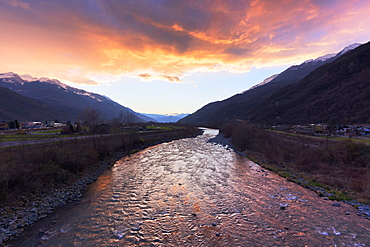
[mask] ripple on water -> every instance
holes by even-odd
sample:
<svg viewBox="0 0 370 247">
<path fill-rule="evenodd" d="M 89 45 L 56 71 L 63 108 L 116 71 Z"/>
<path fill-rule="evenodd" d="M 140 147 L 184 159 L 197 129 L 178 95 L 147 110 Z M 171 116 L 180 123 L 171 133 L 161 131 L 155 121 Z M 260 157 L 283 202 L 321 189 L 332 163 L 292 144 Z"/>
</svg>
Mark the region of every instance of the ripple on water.
<svg viewBox="0 0 370 247">
<path fill-rule="evenodd" d="M 31 230 L 27 234 L 31 234 L 17 242 L 15 246 L 115 246 L 305 246 L 363 246 L 369 243 L 370 222 L 356 215 L 353 208 L 346 205 L 339 207 L 332 207 L 330 202 L 322 200 L 313 193 L 263 169 L 247 159 L 218 144 L 207 143 L 218 131 L 208 129 L 203 136 L 180 140 L 151 147 L 118 161 L 112 169 L 101 176 L 98 181 L 90 186 L 80 203 L 64 211 L 63 210 L 36 223 L 35 228 L 48 229 L 41 235 Z M 348 215 L 343 212 L 354 212 Z"/>
</svg>

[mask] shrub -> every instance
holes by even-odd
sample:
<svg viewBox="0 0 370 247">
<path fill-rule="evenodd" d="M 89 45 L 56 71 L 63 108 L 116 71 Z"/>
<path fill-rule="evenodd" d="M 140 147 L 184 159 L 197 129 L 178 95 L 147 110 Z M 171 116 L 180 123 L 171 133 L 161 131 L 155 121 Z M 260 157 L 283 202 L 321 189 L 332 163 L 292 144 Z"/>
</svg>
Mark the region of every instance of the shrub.
<svg viewBox="0 0 370 247">
<path fill-rule="evenodd" d="M 315 139 L 310 137 L 292 136 L 286 133 L 272 131 L 266 130 L 254 125 L 241 121 L 236 121 L 222 125 L 220 130 L 224 136 L 232 138 L 232 142 L 238 150 L 247 152 L 248 154 L 261 160 L 272 170 L 287 169 L 304 177 L 317 180 L 320 183 L 336 187 L 342 190 L 349 190 L 357 193 L 357 196 L 370 199 L 370 146 L 363 144 L 355 143 L 349 140 L 343 141 L 335 141 Z"/>
</svg>

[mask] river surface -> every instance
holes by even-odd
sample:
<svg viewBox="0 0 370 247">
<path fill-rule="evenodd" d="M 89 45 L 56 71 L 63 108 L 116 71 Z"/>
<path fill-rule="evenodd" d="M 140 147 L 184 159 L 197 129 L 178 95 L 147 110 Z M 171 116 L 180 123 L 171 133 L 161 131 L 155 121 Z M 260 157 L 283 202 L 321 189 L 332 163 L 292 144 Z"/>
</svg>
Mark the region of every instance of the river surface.
<svg viewBox="0 0 370 247">
<path fill-rule="evenodd" d="M 25 237 L 16 241 L 13 246 L 206 246 L 370 246 L 370 221 L 357 216 L 355 209 L 347 205 L 332 206 L 333 201 L 324 200 L 314 193 L 263 169 L 246 158 L 221 145 L 206 142 L 218 133 L 214 130 L 206 130 L 204 135 L 195 138 L 183 139 L 151 147 L 118 161 L 111 170 L 106 171 L 96 182 L 91 185 L 78 203 L 72 203 L 36 223 L 33 227 L 25 231 Z"/>
</svg>

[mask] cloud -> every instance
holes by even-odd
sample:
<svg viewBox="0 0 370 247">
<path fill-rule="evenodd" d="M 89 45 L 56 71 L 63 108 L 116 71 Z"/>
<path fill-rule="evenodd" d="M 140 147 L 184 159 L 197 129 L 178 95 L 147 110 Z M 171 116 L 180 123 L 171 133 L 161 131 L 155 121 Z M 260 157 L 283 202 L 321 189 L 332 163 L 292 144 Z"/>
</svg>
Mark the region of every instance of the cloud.
<svg viewBox="0 0 370 247">
<path fill-rule="evenodd" d="M 138 77 L 145 79 L 150 79 L 153 77 L 151 75 L 147 73 L 142 73 L 144 74 L 139 74 Z"/>
<path fill-rule="evenodd" d="M 6 4 L 15 8 L 30 9 L 31 9 L 29 4 L 20 0 L 0 0 L 0 3 L 2 3 Z"/>
<path fill-rule="evenodd" d="M 343 46 L 353 42 L 370 38 L 368 27 L 370 23 L 368 16 L 370 4 L 367 0 L 351 0 L 347 1 L 293 0 L 276 1 L 272 0 L 219 0 L 215 1 L 197 0 L 155 0 L 112 0 L 108 1 L 92 0 L 58 0 L 50 1 L 34 0 L 30 3 L 18 0 L 0 0 L 0 32 L 2 36 L 2 43 L 0 47 L 0 66 L 7 71 L 18 71 L 36 76 L 56 75 L 61 79 L 69 80 L 71 71 L 74 71 L 73 79 L 80 77 L 79 82 L 92 83 L 101 75 L 124 76 L 135 77 L 147 80 L 162 80 L 174 83 L 184 83 L 184 75 L 197 71 L 213 71 L 226 70 L 232 72 L 245 72 L 253 67 L 272 66 L 293 63 L 340 50 Z"/>
<path fill-rule="evenodd" d="M 166 75 L 162 75 L 158 77 L 164 80 L 168 81 L 172 83 L 186 83 L 184 82 L 177 76 L 170 76 Z"/>
<path fill-rule="evenodd" d="M 160 75 L 154 75 L 147 73 L 143 73 L 136 76 L 139 78 L 148 81 L 158 80 L 165 81 L 172 83 L 183 83 L 188 84 L 188 82 L 182 81 L 182 79 L 178 76 Z"/>
</svg>

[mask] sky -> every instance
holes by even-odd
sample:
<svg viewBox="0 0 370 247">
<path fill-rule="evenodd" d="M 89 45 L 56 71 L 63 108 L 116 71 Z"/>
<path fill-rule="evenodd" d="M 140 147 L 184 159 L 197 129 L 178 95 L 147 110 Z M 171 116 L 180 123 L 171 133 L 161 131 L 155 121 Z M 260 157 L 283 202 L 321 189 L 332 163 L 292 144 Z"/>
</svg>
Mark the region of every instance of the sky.
<svg viewBox="0 0 370 247">
<path fill-rule="evenodd" d="M 346 46 L 356 42 L 365 43 L 370 40 L 370 17 L 370 1 L 364 0 L 96 0 L 0 0 L 0 73 L 11 72 L 39 77 L 55 78 L 71 86 L 107 96 L 113 100 L 138 112 L 162 114 L 181 113 L 192 113 L 208 103 L 225 99 L 263 81 L 267 77 L 280 72 L 292 65 L 327 54 L 338 52 Z"/>
</svg>

